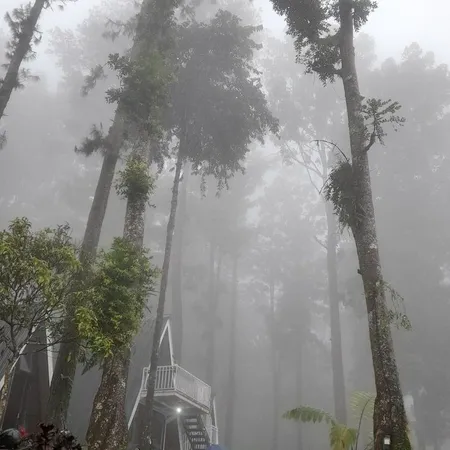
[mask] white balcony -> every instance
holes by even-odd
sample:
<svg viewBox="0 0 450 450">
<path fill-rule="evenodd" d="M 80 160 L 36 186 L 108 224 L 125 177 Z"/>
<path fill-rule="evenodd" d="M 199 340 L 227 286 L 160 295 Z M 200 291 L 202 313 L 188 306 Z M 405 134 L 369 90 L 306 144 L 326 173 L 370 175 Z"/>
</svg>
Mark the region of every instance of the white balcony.
<svg viewBox="0 0 450 450">
<path fill-rule="evenodd" d="M 198 409 L 204 413 L 209 413 L 210 408 L 211 392 L 210 386 L 181 367 L 177 365 L 159 366 L 157 370 L 155 386 L 155 398 L 169 408 L 184 407 Z M 145 398 L 147 394 L 147 384 L 149 373 L 149 368 L 144 368 L 141 387 L 141 398 Z"/>
</svg>

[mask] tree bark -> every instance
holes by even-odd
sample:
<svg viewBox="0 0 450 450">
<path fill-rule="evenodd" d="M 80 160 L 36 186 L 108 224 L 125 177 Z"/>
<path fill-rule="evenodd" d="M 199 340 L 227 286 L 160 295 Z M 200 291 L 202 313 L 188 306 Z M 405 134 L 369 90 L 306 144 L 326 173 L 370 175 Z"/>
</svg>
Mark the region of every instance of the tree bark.
<svg viewBox="0 0 450 450">
<path fill-rule="evenodd" d="M 170 263 L 171 254 L 177 207 L 180 178 L 182 168 L 185 142 L 180 142 L 180 146 L 177 157 L 175 174 L 173 183 L 171 205 L 168 223 L 162 273 L 155 325 L 153 337 L 149 376 L 147 383 L 147 393 L 144 411 L 145 418 L 141 432 L 140 445 L 142 450 L 150 450 L 151 446 L 151 432 L 156 376 L 159 357 L 159 343 L 163 327 L 165 302 Z M 182 141 L 186 140 L 184 135 Z"/>
<path fill-rule="evenodd" d="M 119 450 L 126 450 L 128 441 L 128 429 L 125 411 L 126 390 L 131 356 L 130 348 L 122 348 L 115 351 L 114 357 L 108 359 L 104 362 L 102 378 L 94 400 L 90 421 L 87 433 L 87 443 L 89 449 L 100 450 L 109 450 L 113 448 Z M 124 229 L 124 238 L 138 248 L 142 248 L 144 239 L 145 221 L 145 214 L 147 201 L 145 197 L 138 197 L 134 198 L 128 198 L 127 202 Z M 140 162 L 149 166 L 151 160 L 149 148 L 145 145 L 134 149 L 132 157 Z"/>
<path fill-rule="evenodd" d="M 85 231 L 80 256 L 81 263 L 87 269 L 95 258 L 100 238 L 101 231 L 106 211 L 120 150 L 123 144 L 123 122 L 118 112 L 116 112 L 115 120 L 109 131 L 110 151 L 105 155 Z M 65 342 L 61 343 L 56 362 L 50 389 L 49 401 L 47 411 L 47 420 L 59 427 L 65 427 L 69 405 L 80 349 L 77 326 L 73 318 L 76 312 L 72 310 L 68 315 L 64 325 Z"/>
<path fill-rule="evenodd" d="M 217 314 L 220 292 L 220 282 L 222 262 L 222 255 L 220 254 L 220 250 L 218 247 L 217 266 L 215 277 L 211 291 L 211 295 L 208 302 L 206 350 L 206 361 L 205 380 L 211 387 L 212 396 L 215 396 L 215 381 L 214 377 L 215 367 L 215 358 Z M 212 270 L 214 273 L 214 259 L 212 260 Z"/>
<path fill-rule="evenodd" d="M 48 0 L 35 0 L 28 16 L 23 25 L 17 45 L 13 53 L 5 76 L 0 84 L 0 121 L 4 114 L 5 110 L 11 97 L 12 91 L 18 87 L 20 67 L 27 54 L 31 49 L 31 44 L 38 20 L 45 5 Z"/>
<path fill-rule="evenodd" d="M 126 382 L 128 374 L 129 362 L 129 356 L 127 352 L 120 351 L 111 358 L 105 361 L 103 368 L 103 372 L 100 387 L 95 396 L 89 427 L 86 435 L 89 450 L 126 450 L 128 442 L 127 424 L 125 412 L 125 408 Z"/>
<path fill-rule="evenodd" d="M 228 383 L 227 396 L 226 415 L 224 439 L 225 446 L 230 449 L 233 448 L 234 418 L 235 410 L 236 386 L 236 362 L 237 340 L 237 326 L 238 316 L 237 312 L 238 296 L 238 257 L 234 255 L 233 260 L 232 285 L 231 312 L 230 316 L 229 359 L 229 368 Z"/>
<path fill-rule="evenodd" d="M 187 203 L 187 190 L 190 171 L 190 165 L 185 162 L 183 170 L 183 180 L 181 184 L 180 203 L 178 208 L 174 238 L 173 266 L 172 277 L 172 312 L 173 334 L 174 356 L 178 363 L 181 363 L 182 357 L 183 323 L 182 285 L 183 275 L 183 245 L 184 229 L 186 217 Z"/>
<path fill-rule="evenodd" d="M 5 369 L 4 378 L 4 383 L 0 393 L 0 431 L 2 428 L 3 424 L 8 403 L 8 400 L 11 388 L 11 384 L 13 377 L 13 363 L 9 363 Z"/>
<path fill-rule="evenodd" d="M 357 250 L 359 265 L 359 271 L 362 276 L 368 314 L 369 330 L 376 389 L 376 396 L 374 412 L 374 430 L 375 450 L 381 450 L 383 446 L 383 437 L 388 434 L 391 438 L 391 449 L 396 450 L 406 450 L 411 448 L 407 432 L 407 420 L 394 351 L 390 324 L 387 318 L 387 306 L 378 248 L 369 166 L 364 118 L 362 112 L 362 99 L 359 88 L 355 60 L 353 10 L 353 2 L 349 0 L 340 0 L 340 53 L 342 64 L 342 76 L 346 101 L 352 160 L 352 170 L 356 212 L 352 228 Z"/>
</svg>

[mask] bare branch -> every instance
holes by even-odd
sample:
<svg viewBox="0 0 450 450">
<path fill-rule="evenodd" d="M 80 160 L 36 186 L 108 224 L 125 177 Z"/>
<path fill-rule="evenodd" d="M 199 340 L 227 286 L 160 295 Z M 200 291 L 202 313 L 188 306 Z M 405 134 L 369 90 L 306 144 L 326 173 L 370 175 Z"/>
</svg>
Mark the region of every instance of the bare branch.
<svg viewBox="0 0 450 450">
<path fill-rule="evenodd" d="M 313 236 L 313 239 L 321 246 L 326 250 L 327 250 L 327 245 L 318 238 L 317 236 Z"/>
</svg>

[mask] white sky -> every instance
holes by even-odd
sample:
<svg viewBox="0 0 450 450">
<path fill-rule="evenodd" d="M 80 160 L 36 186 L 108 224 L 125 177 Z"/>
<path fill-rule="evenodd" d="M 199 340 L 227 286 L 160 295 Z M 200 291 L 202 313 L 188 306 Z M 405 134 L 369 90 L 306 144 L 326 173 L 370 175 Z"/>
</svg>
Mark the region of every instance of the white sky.
<svg viewBox="0 0 450 450">
<path fill-rule="evenodd" d="M 363 31 L 375 37 L 377 44 L 377 54 L 381 60 L 391 56 L 398 57 L 406 46 L 415 41 L 419 43 L 425 51 L 435 51 L 438 62 L 450 63 L 450 29 L 449 25 L 450 13 L 450 2 L 446 0 L 378 0 L 379 7 L 370 17 L 368 24 L 364 27 Z M 41 24 L 41 29 L 45 32 L 56 26 L 63 28 L 72 28 L 86 17 L 90 8 L 102 0 L 78 0 L 77 2 L 68 4 L 63 12 L 57 9 L 45 11 Z M 270 29 L 279 36 L 284 28 L 284 21 L 272 11 L 270 0 L 253 0 L 256 6 L 261 8 L 264 27 Z M 38 49 L 39 53 L 37 63 L 39 72 L 43 70 L 51 75 L 55 73 L 53 62 L 50 56 L 45 53 L 45 41 Z M 25 0 L 0 0 L 0 17 L 4 16 L 5 12 L 21 4 Z M 0 29 L 6 28 L 5 22 L 0 22 Z"/>
</svg>

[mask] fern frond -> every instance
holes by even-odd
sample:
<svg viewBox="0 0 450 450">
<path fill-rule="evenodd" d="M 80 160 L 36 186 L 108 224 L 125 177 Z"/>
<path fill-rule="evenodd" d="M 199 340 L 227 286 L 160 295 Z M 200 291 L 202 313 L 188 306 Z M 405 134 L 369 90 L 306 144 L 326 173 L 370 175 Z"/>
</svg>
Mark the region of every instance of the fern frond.
<svg viewBox="0 0 450 450">
<path fill-rule="evenodd" d="M 348 427 L 345 425 L 337 423 L 331 426 L 329 436 L 330 442 L 330 446 L 332 450 L 349 450 L 354 447 L 357 441 L 358 430 Z"/>
<path fill-rule="evenodd" d="M 283 418 L 300 422 L 305 423 L 319 423 L 323 422 L 330 425 L 336 425 L 337 423 L 335 419 L 327 412 L 323 410 L 316 408 L 308 406 L 301 406 L 291 410 L 283 414 Z"/>
<path fill-rule="evenodd" d="M 369 392 L 357 391 L 352 393 L 350 400 L 350 406 L 351 410 L 355 417 L 359 421 L 366 420 L 372 420 L 374 411 L 374 407 L 375 399 L 376 395 Z"/>
</svg>

